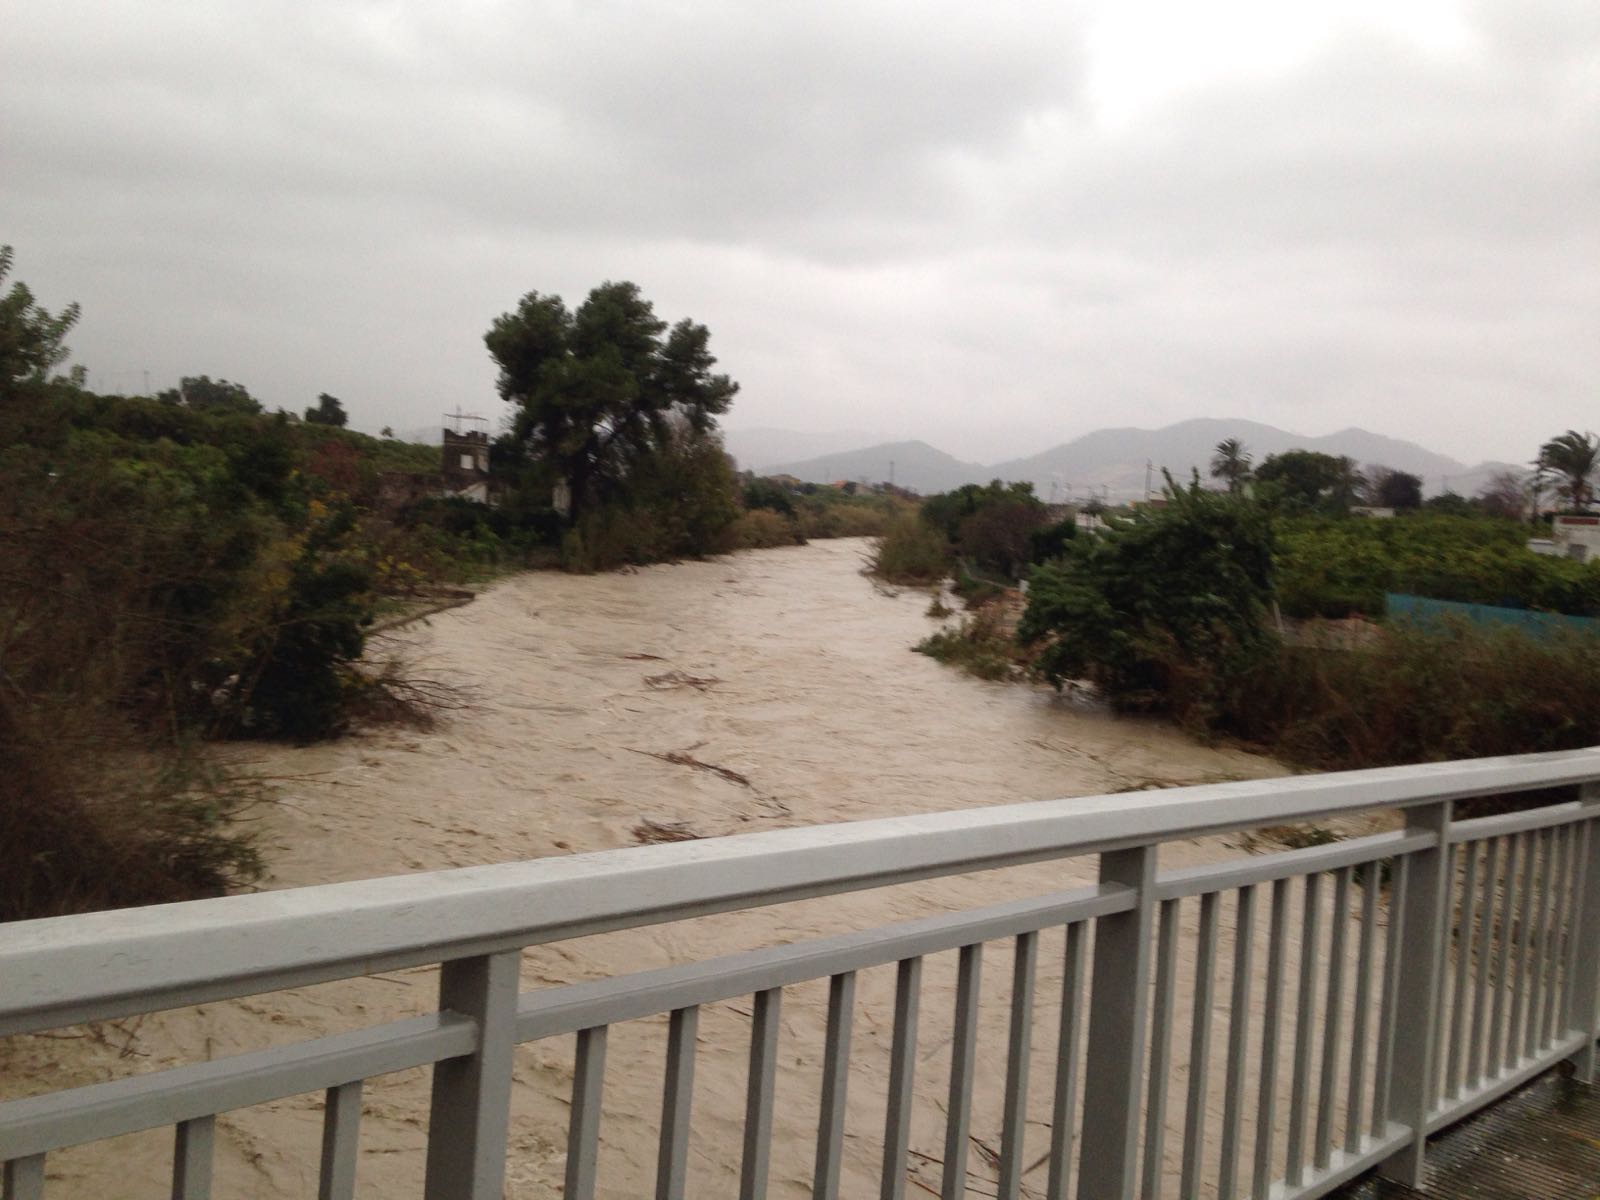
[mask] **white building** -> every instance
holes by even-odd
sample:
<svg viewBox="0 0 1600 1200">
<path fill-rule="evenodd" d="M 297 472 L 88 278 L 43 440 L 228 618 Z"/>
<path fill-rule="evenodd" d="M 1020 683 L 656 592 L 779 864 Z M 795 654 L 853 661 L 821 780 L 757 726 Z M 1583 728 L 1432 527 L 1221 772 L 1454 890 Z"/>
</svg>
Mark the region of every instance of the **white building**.
<svg viewBox="0 0 1600 1200">
<path fill-rule="evenodd" d="M 1583 562 L 1600 557 L 1600 515 L 1558 515 L 1553 518 L 1552 539 L 1557 554 Z"/>
</svg>

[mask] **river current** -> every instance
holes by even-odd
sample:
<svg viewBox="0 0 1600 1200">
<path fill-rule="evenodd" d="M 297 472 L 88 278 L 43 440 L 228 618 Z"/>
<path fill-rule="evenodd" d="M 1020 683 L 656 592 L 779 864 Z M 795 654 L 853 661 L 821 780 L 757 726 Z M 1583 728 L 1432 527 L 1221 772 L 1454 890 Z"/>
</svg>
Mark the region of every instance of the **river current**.
<svg viewBox="0 0 1600 1200">
<path fill-rule="evenodd" d="M 261 818 L 272 889 L 621 847 L 664 835 L 695 836 L 1276 774 L 1272 761 L 1204 746 L 1159 723 L 1115 717 L 1043 687 L 979 682 L 909 650 L 933 629 L 926 591 L 881 588 L 861 574 L 866 543 L 845 539 L 606 575 L 523 574 L 495 583 L 474 602 L 393 635 L 415 671 L 456 686 L 469 705 L 426 732 L 385 728 L 315 748 L 252 747 L 240 756 L 275 781 L 281 801 Z M 13 1095 L 238 1052 L 432 1011 L 433 972 L 418 970 L 187 1010 L 59 1037 L 20 1039 L 5 1051 L 3 1092 Z M 532 949 L 524 957 L 523 988 L 535 988 L 993 901 L 1088 880 L 1091 864 L 1071 862 L 906 886 Z M 315 1194 L 322 1097 L 312 1095 L 225 1116 L 218 1121 L 218 1195 L 271 1197 Z M 701 1016 L 689 1195 L 735 1194 L 750 1015 L 748 1000 L 710 1008 Z M 665 1018 L 614 1030 L 608 1063 L 600 1195 L 645 1196 L 652 1189 Z M 808 1196 L 826 982 L 789 989 L 784 1002 L 771 1196 Z M 507 1196 L 559 1194 L 572 1065 L 570 1038 L 525 1047 L 518 1053 Z M 842 1195 L 875 1195 L 894 990 L 892 967 L 859 978 Z M 427 1113 L 427 1074 L 418 1070 L 370 1082 L 365 1094 L 358 1195 L 416 1195 Z M 50 1178 L 69 1195 L 165 1195 L 171 1134 L 162 1130 L 51 1157 Z M 927 963 L 912 1176 L 937 1190 L 954 966 L 938 957 Z M 997 1144 L 1010 952 L 996 946 L 986 962 L 973 1179 L 990 1177 L 981 1146 Z M 1028 1161 L 1044 1153 L 1050 1074 L 1042 1073 L 1030 1111 Z M 1047 941 L 1040 971 L 1043 995 L 1061 978 L 1059 947 Z M 1164 850 L 1162 865 L 1217 856 L 1213 846 Z"/>
</svg>

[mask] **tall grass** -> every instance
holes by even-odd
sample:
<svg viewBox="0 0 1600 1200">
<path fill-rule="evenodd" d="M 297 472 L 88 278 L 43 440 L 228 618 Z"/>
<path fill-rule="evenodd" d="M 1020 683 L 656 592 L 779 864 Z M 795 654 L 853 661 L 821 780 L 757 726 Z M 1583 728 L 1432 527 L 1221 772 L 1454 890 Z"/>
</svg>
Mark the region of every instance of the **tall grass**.
<svg viewBox="0 0 1600 1200">
<path fill-rule="evenodd" d="M 1226 683 L 1221 707 L 1209 721 L 1213 728 L 1260 744 L 1288 762 L 1319 769 L 1344 769 L 1578 748 L 1600 744 L 1600 636 L 1564 631 L 1541 637 L 1513 628 L 1460 623 L 1437 629 L 1386 627 L 1368 648 L 1342 651 L 1281 644 Z"/>
<path fill-rule="evenodd" d="M 882 536 L 873 545 L 869 562 L 870 572 L 891 582 L 910 584 L 926 584 L 936 582 L 948 574 L 951 566 L 951 552 L 947 541 L 941 532 L 913 514 L 904 514 L 894 519 Z"/>
<path fill-rule="evenodd" d="M 915 503 L 893 496 L 857 495 L 851 496 L 826 489 L 795 499 L 796 517 L 801 535 L 807 539 L 825 539 L 849 537 L 877 537 L 885 534 L 897 517 L 916 510 Z"/>
<path fill-rule="evenodd" d="M 781 513 L 765 508 L 756 508 L 743 511 L 731 526 L 730 539 L 734 549 L 753 549 L 795 545 L 805 541 L 795 521 Z"/>
<path fill-rule="evenodd" d="M 960 620 L 956 625 L 939 630 L 915 646 L 916 651 L 983 679 L 997 681 L 1019 677 L 1022 672 L 1017 646 L 997 605 L 989 605 Z"/>
<path fill-rule="evenodd" d="M 79 911 L 164 902 L 221 893 L 257 878 L 263 868 L 251 831 L 237 819 L 267 797 L 263 784 L 224 770 L 192 743 L 147 745 L 122 717 L 80 694 L 24 706 L 11 694 L 0 696 L 0 843 L 5 852 L 0 877 L 0 922 Z"/>
</svg>

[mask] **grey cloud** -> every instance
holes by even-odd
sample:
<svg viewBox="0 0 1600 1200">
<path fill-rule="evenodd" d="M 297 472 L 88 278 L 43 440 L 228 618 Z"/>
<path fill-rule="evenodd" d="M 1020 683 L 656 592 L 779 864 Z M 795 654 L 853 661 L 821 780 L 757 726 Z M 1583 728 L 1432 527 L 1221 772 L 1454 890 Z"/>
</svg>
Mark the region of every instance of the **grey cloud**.
<svg viewBox="0 0 1600 1200">
<path fill-rule="evenodd" d="M 1477 3 L 1466 13 L 1473 47 L 1434 53 L 1372 35 L 1344 35 L 1290 70 L 1187 88 L 1118 129 L 1103 127 L 1087 98 L 1090 8 L 992 5 L 505 4 L 149 5 L 121 9 L 20 0 L 0 37 L 9 80 L 0 100 L 0 239 L 17 243 L 19 273 L 51 302 L 84 302 L 78 356 L 105 371 L 209 372 L 243 379 L 272 402 L 302 407 L 320 389 L 348 396 L 360 424 L 413 426 L 460 401 L 495 410 L 481 329 L 530 286 L 576 296 L 603 277 L 636 277 L 665 314 L 707 320 L 723 363 L 745 384 L 734 419 L 747 424 L 867 426 L 923 435 L 995 422 L 1072 434 L 1097 425 L 1235 413 L 1318 431 L 1353 424 L 1423 438 L 1462 458 L 1505 453 L 1504 440 L 1589 424 L 1600 339 L 1600 231 L 1600 32 L 1592 3 Z"/>
</svg>

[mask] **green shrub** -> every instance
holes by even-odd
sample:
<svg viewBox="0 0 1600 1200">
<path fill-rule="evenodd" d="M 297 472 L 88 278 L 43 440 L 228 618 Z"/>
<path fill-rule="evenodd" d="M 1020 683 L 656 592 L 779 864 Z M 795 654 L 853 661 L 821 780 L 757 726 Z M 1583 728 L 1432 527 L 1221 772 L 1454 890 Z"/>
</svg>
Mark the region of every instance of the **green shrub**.
<svg viewBox="0 0 1600 1200">
<path fill-rule="evenodd" d="M 358 684 L 351 669 L 363 656 L 366 626 L 372 622 L 372 575 L 363 563 L 346 555 L 346 539 L 356 521 L 353 511 L 344 508 L 312 530 L 290 568 L 288 582 L 266 624 L 237 663 L 222 691 L 224 699 L 220 730 L 257 737 L 286 737 L 302 742 L 331 738 L 345 731 L 350 717 L 347 693 Z"/>
<path fill-rule="evenodd" d="M 216 769 L 196 743 L 210 721 L 209 669 L 241 653 L 252 591 L 264 578 L 259 566 L 283 527 L 265 497 L 285 495 L 285 478 L 274 476 L 268 431 L 262 460 L 242 477 L 230 448 L 246 441 L 231 427 L 212 445 L 199 437 L 216 422 L 188 413 L 185 439 L 136 440 L 117 431 L 127 410 L 61 385 L 43 389 L 26 403 L 0 410 L 0 710 L 0 920 L 214 894 L 255 877 L 261 865 L 249 838 L 229 821 L 254 795 L 252 788 Z M 153 406 L 134 405 L 141 421 Z"/>
<path fill-rule="evenodd" d="M 906 514 L 895 519 L 884 534 L 873 544 L 870 561 L 872 573 L 893 583 L 924 584 L 940 581 L 949 571 L 951 562 L 949 547 L 940 533 L 914 515 Z"/>
<path fill-rule="evenodd" d="M 113 707 L 78 684 L 50 697 L 33 697 L 25 709 L 0 692 L 0 810 L 0 922 L 122 906 L 153 904 L 219 894 L 259 878 L 264 867 L 251 834 L 233 821 L 266 795 L 252 780 L 224 772 L 192 743 L 154 744 Z"/>
<path fill-rule="evenodd" d="M 830 488 L 821 488 L 798 499 L 796 515 L 802 536 L 807 539 L 826 539 L 846 537 L 879 537 L 884 535 L 896 517 L 915 509 L 911 503 L 892 496 L 849 495 Z"/>
<path fill-rule="evenodd" d="M 651 513 L 613 504 L 605 508 L 588 512 L 563 535 L 560 560 L 563 569 L 577 573 L 589 573 L 668 560 L 673 556 L 668 552 L 669 536 L 659 526 Z"/>
<path fill-rule="evenodd" d="M 951 589 L 953 594 L 962 600 L 965 607 L 970 610 L 978 608 L 998 600 L 1005 595 L 1007 589 L 1005 585 L 977 576 L 962 568 L 957 573 Z"/>
<path fill-rule="evenodd" d="M 971 484 L 925 499 L 919 512 L 923 520 L 979 569 L 1012 580 L 1019 579 L 1035 556 L 1036 535 L 1048 524 L 1048 511 L 1033 493 L 1031 482 L 1007 483 L 995 480 L 986 485 Z"/>
<path fill-rule="evenodd" d="M 794 545 L 801 540 L 795 522 L 775 510 L 764 508 L 754 508 L 741 513 L 731 528 L 731 542 L 735 549 L 750 549 Z"/>
<path fill-rule="evenodd" d="M 1039 564 L 1063 556 L 1067 551 L 1067 545 L 1079 534 L 1075 516 L 1070 516 L 1058 522 L 1037 528 L 1030 534 L 1028 561 L 1032 564 Z"/>
<path fill-rule="evenodd" d="M 746 483 L 743 492 L 743 502 L 746 510 L 767 509 L 790 518 L 795 517 L 795 508 L 792 497 L 782 486 L 771 479 L 763 477 L 753 477 Z"/>
<path fill-rule="evenodd" d="M 733 469 L 717 437 L 697 434 L 687 427 L 676 427 L 663 439 L 657 449 L 635 464 L 626 494 L 584 512 L 562 538 L 562 565 L 569 570 L 584 572 L 722 553 L 733 547 L 733 526 L 739 515 Z"/>
<path fill-rule="evenodd" d="M 1019 579 L 1033 560 L 1034 538 L 1049 522 L 1045 507 L 1030 494 L 1026 496 L 1007 494 L 982 505 L 959 525 L 957 545 L 961 553 L 980 568 L 1011 580 Z"/>
<path fill-rule="evenodd" d="M 1009 679 L 1019 674 L 1015 644 L 998 611 L 991 606 L 962 619 L 956 626 L 938 631 L 916 645 L 915 650 L 983 679 L 994 681 Z"/>
<path fill-rule="evenodd" d="M 1385 628 L 1369 648 L 1334 651 L 1283 645 L 1251 665 L 1230 684 L 1228 704 L 1211 723 L 1213 728 L 1262 745 L 1281 758 L 1302 766 L 1332 770 L 1579 748 L 1600 743 L 1600 637 L 1566 630 L 1539 636 L 1516 628 L 1453 623 L 1441 629 Z"/>
<path fill-rule="evenodd" d="M 1386 592 L 1407 592 L 1436 599 L 1544 610 L 1586 616 L 1600 615 L 1600 564 L 1538 555 L 1526 548 L 1527 528 L 1513 521 L 1483 516 L 1443 515 L 1429 512 L 1389 520 L 1308 518 L 1280 522 L 1276 559 L 1279 600 L 1285 614 L 1296 617 L 1381 616 Z"/>
<path fill-rule="evenodd" d="M 1127 709 L 1174 708 L 1176 692 L 1185 691 L 1182 708 L 1204 707 L 1216 701 L 1215 686 L 1268 646 L 1266 618 L 1272 595 L 1272 532 L 1265 513 L 1245 500 L 1191 488 L 1169 486 L 1169 502 L 1166 508 L 1142 511 L 1130 521 L 1113 520 L 1094 536 L 1073 539 L 1064 557 L 1033 568 L 1027 606 L 1017 632 L 1024 644 L 1039 645 L 1038 671 L 1057 686 L 1073 678 L 1092 681 L 1116 707 Z"/>
</svg>

